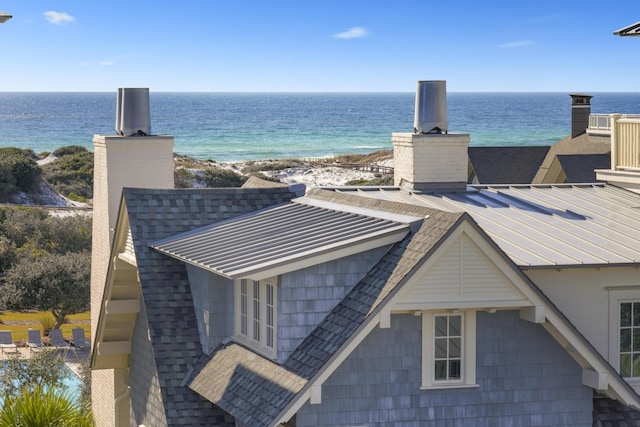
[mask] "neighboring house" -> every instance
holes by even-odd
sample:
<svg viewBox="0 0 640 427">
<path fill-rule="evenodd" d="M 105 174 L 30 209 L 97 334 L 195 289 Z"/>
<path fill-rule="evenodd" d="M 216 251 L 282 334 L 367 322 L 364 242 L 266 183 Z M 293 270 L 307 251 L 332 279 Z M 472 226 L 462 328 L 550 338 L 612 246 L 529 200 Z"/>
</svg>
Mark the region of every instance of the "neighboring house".
<svg viewBox="0 0 640 427">
<path fill-rule="evenodd" d="M 101 242 L 94 241 L 95 260 L 92 287 L 93 338 L 93 403 L 99 425 L 326 426 L 588 426 L 621 425 L 639 420 L 640 398 L 634 388 L 639 385 L 640 287 L 637 282 L 640 257 L 640 195 L 606 184 L 519 186 L 466 186 L 468 135 L 394 133 L 395 187 L 310 189 L 305 193 L 254 179 L 243 189 L 129 189 L 124 176 L 109 174 L 109 158 L 136 165 L 135 174 L 151 181 L 161 158 L 171 158 L 171 144 L 154 144 L 154 137 L 96 137 L 96 165 L 105 165 L 96 175 L 104 197 L 95 204 L 94 216 L 102 226 Z M 125 156 L 128 143 L 138 148 L 143 140 L 150 155 Z M 118 211 L 106 201 L 113 193 L 121 194 Z"/>
<path fill-rule="evenodd" d="M 551 146 L 505 146 L 495 147 L 477 146 L 468 148 L 469 163 L 468 184 L 544 184 L 598 182 L 594 170 L 607 168 L 611 162 L 610 122 L 609 115 L 591 115 L 590 96 L 583 94 L 571 94 L 572 105 L 571 112 L 571 134 Z"/>
</svg>

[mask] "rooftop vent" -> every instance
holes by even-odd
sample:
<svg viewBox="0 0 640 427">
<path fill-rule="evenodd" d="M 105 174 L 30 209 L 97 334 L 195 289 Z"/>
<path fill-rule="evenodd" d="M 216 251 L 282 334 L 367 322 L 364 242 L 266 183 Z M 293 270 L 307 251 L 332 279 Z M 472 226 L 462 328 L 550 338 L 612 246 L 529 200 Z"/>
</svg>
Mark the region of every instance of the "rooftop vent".
<svg viewBox="0 0 640 427">
<path fill-rule="evenodd" d="M 415 105 L 414 128 L 414 133 L 427 134 L 446 134 L 448 131 L 447 112 L 446 93 L 446 81 L 442 80 L 436 81 L 417 81 L 417 87 Z"/>
<path fill-rule="evenodd" d="M 147 136 L 151 134 L 150 115 L 149 88 L 119 88 L 117 93 L 116 112 L 116 134 L 126 136 Z"/>
</svg>

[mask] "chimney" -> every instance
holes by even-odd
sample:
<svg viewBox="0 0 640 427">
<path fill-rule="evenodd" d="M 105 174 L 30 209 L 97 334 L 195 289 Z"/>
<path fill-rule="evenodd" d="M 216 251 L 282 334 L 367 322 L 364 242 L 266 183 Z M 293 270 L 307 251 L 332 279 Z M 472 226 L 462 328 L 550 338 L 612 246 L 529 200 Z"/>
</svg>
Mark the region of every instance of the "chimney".
<svg viewBox="0 0 640 427">
<path fill-rule="evenodd" d="M 111 246 L 123 187 L 150 188 L 174 188 L 173 167 L 173 153 L 174 137 L 166 135 L 151 135 L 149 100 L 149 90 L 145 88 L 124 88 L 118 90 L 116 102 L 116 135 L 94 135 L 94 174 L 91 283 L 91 338 L 95 339 L 98 320 L 107 277 L 107 268 L 111 260 Z M 128 386 L 128 368 L 93 370 L 92 375 L 93 408 L 98 426 L 129 425 L 128 405 L 115 403 L 115 395 L 123 395 Z"/>
<path fill-rule="evenodd" d="M 405 189 L 421 191 L 465 191 L 468 175 L 468 147 L 470 140 L 469 134 L 457 134 L 448 132 L 446 93 L 446 81 L 438 80 L 436 81 L 418 81 L 417 85 L 413 133 L 392 133 L 392 142 L 394 149 L 394 185 Z"/>
<path fill-rule="evenodd" d="M 571 137 L 574 138 L 585 133 L 589 125 L 589 116 L 591 112 L 590 102 L 591 96 L 583 94 L 570 94 L 572 101 L 572 107 L 571 122 L 572 128 L 571 133 Z"/>
</svg>

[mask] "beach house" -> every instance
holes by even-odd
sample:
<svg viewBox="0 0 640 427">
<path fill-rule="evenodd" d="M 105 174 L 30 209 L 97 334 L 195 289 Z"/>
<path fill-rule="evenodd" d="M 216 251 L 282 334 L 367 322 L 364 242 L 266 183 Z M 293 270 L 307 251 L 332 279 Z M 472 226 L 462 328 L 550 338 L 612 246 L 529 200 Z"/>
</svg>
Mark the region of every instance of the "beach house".
<svg viewBox="0 0 640 427">
<path fill-rule="evenodd" d="M 152 136 L 147 110 L 118 104 L 117 135 L 95 135 L 94 238 L 92 268 L 92 399 L 97 425 L 282 426 L 570 426 L 614 425 L 639 419 L 640 355 L 640 195 L 612 183 L 467 186 L 469 135 L 448 132 L 445 82 L 419 82 L 414 131 L 394 134 L 395 186 L 298 189 L 253 179 L 242 189 L 172 189 L 172 136 Z M 145 91 L 121 91 L 122 99 L 144 107 Z"/>
</svg>

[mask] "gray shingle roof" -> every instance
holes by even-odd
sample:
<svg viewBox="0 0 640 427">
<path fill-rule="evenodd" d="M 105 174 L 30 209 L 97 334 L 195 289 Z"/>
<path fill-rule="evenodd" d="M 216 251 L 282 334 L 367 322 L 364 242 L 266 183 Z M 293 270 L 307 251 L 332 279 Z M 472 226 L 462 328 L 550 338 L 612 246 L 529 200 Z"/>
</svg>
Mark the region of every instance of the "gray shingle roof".
<svg viewBox="0 0 640 427">
<path fill-rule="evenodd" d="M 469 159 L 479 183 L 482 184 L 527 184 L 531 183 L 550 148 L 549 146 L 524 146 L 486 147 L 479 146 L 468 148 Z"/>
<path fill-rule="evenodd" d="M 601 154 L 582 154 L 558 155 L 557 157 L 567 178 L 566 182 L 571 183 L 588 183 L 597 182 L 595 171 L 597 169 L 609 169 L 611 164 L 611 157 L 610 153 L 603 153 Z"/>
<path fill-rule="evenodd" d="M 265 420 L 272 419 L 278 414 L 281 409 L 308 381 L 273 362 L 258 355 L 238 344 L 233 342 L 215 351 L 211 359 L 206 359 L 189 385 L 190 388 L 229 413 L 234 414 L 237 420 L 247 425 L 255 426 L 264 425 Z"/>
<path fill-rule="evenodd" d="M 143 300 L 147 313 L 151 339 L 168 425 L 223 425 L 228 416 L 214 405 L 181 384 L 190 367 L 194 365 L 202 353 L 191 293 L 184 264 L 154 251 L 148 246 L 149 242 L 215 222 L 284 202 L 295 196 L 286 188 L 272 189 L 225 189 L 175 190 L 123 189 L 123 197 L 128 213 L 135 249 Z"/>
<path fill-rule="evenodd" d="M 375 309 L 432 251 L 466 214 L 462 213 L 449 213 L 421 207 L 363 198 L 316 189 L 309 192 L 308 196 L 329 202 L 344 203 L 360 208 L 377 209 L 391 213 L 427 217 L 417 232 L 410 234 L 391 248 L 372 270 L 364 277 L 295 350 L 281 367 L 235 344 L 215 352 L 202 362 L 189 386 L 205 397 L 210 397 L 218 405 L 240 420 L 254 426 L 269 426 L 278 414 L 285 409 L 295 395 L 292 391 L 303 387 L 353 335 Z M 279 374 L 289 386 L 284 387 L 274 382 L 270 371 Z M 255 402 L 268 401 L 270 404 L 254 405 L 239 404 L 244 401 Z M 243 367 L 252 366 L 256 360 L 260 361 L 258 370 L 250 371 Z M 222 377 L 206 379 L 216 371 L 222 369 Z"/>
</svg>

